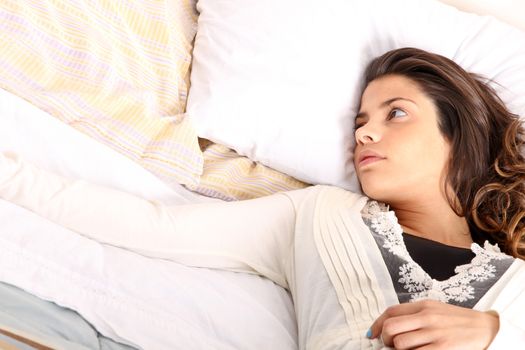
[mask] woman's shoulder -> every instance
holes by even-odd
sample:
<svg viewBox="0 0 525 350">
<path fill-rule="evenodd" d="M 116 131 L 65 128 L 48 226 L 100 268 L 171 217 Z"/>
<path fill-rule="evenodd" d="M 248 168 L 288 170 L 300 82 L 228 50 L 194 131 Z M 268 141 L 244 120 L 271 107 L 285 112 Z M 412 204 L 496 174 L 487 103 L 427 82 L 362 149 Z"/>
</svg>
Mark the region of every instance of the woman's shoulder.
<svg viewBox="0 0 525 350">
<path fill-rule="evenodd" d="M 347 207 L 357 205 L 361 207 L 368 201 L 369 198 L 360 193 L 350 191 L 340 187 L 328 185 L 315 185 L 299 190 L 286 192 L 286 195 L 291 199 L 295 206 L 297 208 L 307 203 L 312 204 L 314 203 L 329 207 L 343 206 Z"/>
<path fill-rule="evenodd" d="M 359 192 L 353 191 L 340 187 L 328 185 L 316 185 L 315 188 L 317 189 L 318 193 L 324 195 L 328 197 L 337 197 L 342 199 L 344 198 L 352 200 L 361 200 L 366 199 L 366 200 L 370 199 L 363 194 Z"/>
</svg>

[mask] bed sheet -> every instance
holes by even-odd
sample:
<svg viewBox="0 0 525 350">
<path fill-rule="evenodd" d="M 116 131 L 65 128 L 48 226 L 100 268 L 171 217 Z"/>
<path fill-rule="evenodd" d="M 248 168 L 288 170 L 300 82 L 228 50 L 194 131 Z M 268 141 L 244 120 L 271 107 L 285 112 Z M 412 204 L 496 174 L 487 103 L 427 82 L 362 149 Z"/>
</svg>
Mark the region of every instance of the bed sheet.
<svg viewBox="0 0 525 350">
<path fill-rule="evenodd" d="M 37 343 L 41 348 L 76 350 L 133 350 L 134 348 L 118 343 L 101 335 L 77 313 L 72 310 L 64 308 L 39 298 L 14 286 L 4 283 L 0 283 L 0 349 L 6 343 L 17 349 L 38 349 L 32 344 Z"/>
<path fill-rule="evenodd" d="M 176 201 L 210 201 L 214 199 L 185 190 L 182 185 L 169 186 L 135 162 L 109 147 L 62 122 L 23 99 L 5 90 L 0 89 L 0 151 L 11 151 L 17 153 L 26 160 L 44 169 L 70 177 L 79 178 L 105 186 L 109 186 L 138 195 L 151 200 L 157 200 L 165 202 Z"/>
<path fill-rule="evenodd" d="M 147 258 L 131 252 L 98 243 L 48 221 L 22 208 L 0 200 L 0 281 L 14 285 L 42 299 L 76 311 L 103 335 L 122 343 L 145 349 L 297 349 L 295 316 L 291 299 L 288 293 L 268 280 L 254 275 L 188 267 L 164 260 Z M 111 149 L 67 126 L 21 99 L 0 90 L 0 151 L 15 152 L 42 167 L 66 176 L 72 176 L 137 194 L 152 200 L 173 204 L 191 203 L 212 200 L 194 194 L 183 188 L 168 187 L 137 164 Z"/>
</svg>

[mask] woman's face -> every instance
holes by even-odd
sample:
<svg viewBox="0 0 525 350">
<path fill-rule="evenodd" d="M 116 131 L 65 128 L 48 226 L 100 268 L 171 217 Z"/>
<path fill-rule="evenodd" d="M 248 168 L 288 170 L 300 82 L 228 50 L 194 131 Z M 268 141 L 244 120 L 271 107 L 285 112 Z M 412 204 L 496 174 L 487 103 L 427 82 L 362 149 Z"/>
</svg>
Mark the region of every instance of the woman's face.
<svg viewBox="0 0 525 350">
<path fill-rule="evenodd" d="M 413 200 L 423 200 L 427 197 L 442 193 L 442 186 L 449 155 L 450 147 L 439 130 L 437 110 L 432 100 L 426 96 L 415 82 L 401 75 L 387 75 L 372 81 L 366 88 L 361 98 L 360 109 L 356 118 L 356 146 L 354 152 L 354 164 L 364 193 L 371 198 L 393 205 Z"/>
</svg>

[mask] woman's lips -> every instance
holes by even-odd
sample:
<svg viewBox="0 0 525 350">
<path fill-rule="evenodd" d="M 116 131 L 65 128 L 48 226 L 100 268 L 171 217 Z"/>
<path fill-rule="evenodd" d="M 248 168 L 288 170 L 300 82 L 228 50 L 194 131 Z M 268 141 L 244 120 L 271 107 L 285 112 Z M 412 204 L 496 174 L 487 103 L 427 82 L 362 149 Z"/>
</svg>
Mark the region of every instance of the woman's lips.
<svg viewBox="0 0 525 350">
<path fill-rule="evenodd" d="M 366 165 L 374 163 L 381 160 L 386 159 L 381 157 L 375 156 L 368 156 L 364 158 L 359 162 L 359 167 L 361 168 Z"/>
</svg>

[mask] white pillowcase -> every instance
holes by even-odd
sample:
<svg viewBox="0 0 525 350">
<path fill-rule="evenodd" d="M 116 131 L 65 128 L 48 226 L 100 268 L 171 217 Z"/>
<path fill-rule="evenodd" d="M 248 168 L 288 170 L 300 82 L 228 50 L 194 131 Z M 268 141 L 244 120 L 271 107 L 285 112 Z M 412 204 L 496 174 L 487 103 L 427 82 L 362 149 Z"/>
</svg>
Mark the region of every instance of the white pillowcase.
<svg viewBox="0 0 525 350">
<path fill-rule="evenodd" d="M 353 122 L 361 89 L 363 69 L 371 59 L 391 49 L 409 46 L 428 50 L 453 59 L 469 71 L 480 73 L 502 85 L 494 86 L 513 113 L 525 115 L 525 32 L 491 18 L 465 13 L 445 4 L 431 0 L 388 1 L 328 0 L 322 2 L 298 0 L 199 0 L 197 7 L 200 14 L 195 45 L 187 112 L 196 127 L 199 136 L 227 146 L 250 158 L 309 183 L 338 185 L 351 190 L 359 190 L 349 150 L 353 144 Z"/>
<path fill-rule="evenodd" d="M 439 0 L 442 2 L 452 5 L 460 10 L 475 13 L 482 15 L 491 15 L 501 20 L 519 28 L 525 31 L 525 2 L 522 0 Z"/>
</svg>

